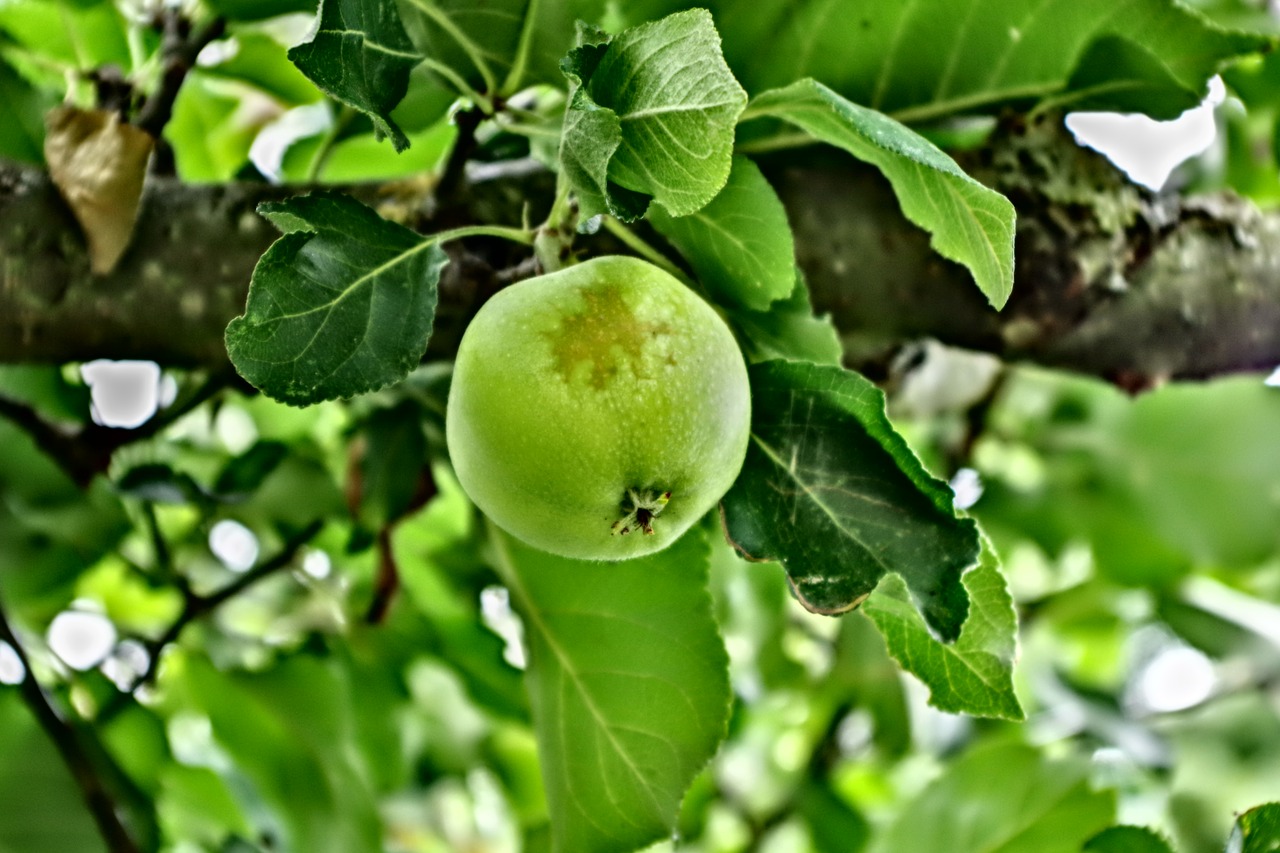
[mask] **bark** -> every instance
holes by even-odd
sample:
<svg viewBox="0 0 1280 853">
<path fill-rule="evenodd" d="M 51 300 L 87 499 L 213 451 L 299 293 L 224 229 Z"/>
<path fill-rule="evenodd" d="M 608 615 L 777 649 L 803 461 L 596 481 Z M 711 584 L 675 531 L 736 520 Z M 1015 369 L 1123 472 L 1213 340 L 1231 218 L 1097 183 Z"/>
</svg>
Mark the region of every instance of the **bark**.
<svg viewBox="0 0 1280 853">
<path fill-rule="evenodd" d="M 986 147 L 961 159 L 966 170 L 1008 195 L 1019 212 L 1014 293 L 1003 313 L 989 308 L 964 269 L 928 250 L 928 235 L 904 220 L 886 183 L 875 171 L 817 148 L 775 156 L 764 164 L 789 211 L 796 235 L 798 260 L 807 274 L 817 311 L 832 313 L 854 364 L 920 337 L 1103 377 L 1137 391 L 1169 378 L 1198 378 L 1280 365 L 1280 218 L 1223 193 L 1189 199 L 1153 195 L 1131 185 L 1101 157 L 1074 144 L 1055 120 L 1031 125 L 1009 122 Z M 0 164 L 0 362 L 61 362 L 101 358 L 149 358 L 166 364 L 226 367 L 222 336 L 226 323 L 242 311 L 252 266 L 276 233 L 253 212 L 257 203 L 300 191 L 261 184 L 188 186 L 162 178 L 149 183 L 133 243 L 115 272 L 92 277 L 77 227 L 49 182 L 37 170 Z M 458 209 L 435 210 L 430 195 L 414 185 L 357 188 L 357 193 L 418 228 L 427 229 L 465 222 L 520 222 L 524 204 L 533 202 L 532 222 L 549 200 L 553 183 L 536 170 L 498 170 L 474 177 Z M 481 240 L 457 249 L 443 284 L 432 353 L 448 355 L 477 304 L 505 281 L 518 258 Z"/>
</svg>

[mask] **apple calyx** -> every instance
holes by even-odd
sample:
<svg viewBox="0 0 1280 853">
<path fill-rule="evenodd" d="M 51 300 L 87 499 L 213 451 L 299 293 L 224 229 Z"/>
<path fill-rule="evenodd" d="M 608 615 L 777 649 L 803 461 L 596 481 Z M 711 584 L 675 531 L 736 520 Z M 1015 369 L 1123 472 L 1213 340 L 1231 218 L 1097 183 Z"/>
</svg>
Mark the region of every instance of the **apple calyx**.
<svg viewBox="0 0 1280 853">
<path fill-rule="evenodd" d="M 652 489 L 628 488 L 620 506 L 624 515 L 613 524 L 611 530 L 614 535 L 627 535 L 637 527 L 646 535 L 654 535 L 653 522 L 661 513 L 671 498 L 671 490 L 659 491 Z"/>
</svg>

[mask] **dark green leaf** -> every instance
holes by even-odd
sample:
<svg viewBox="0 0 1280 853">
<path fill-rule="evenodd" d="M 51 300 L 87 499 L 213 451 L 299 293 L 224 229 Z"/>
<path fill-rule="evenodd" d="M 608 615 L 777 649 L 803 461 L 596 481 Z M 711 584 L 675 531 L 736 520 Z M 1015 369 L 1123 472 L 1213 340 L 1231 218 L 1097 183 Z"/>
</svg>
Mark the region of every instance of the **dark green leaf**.
<svg viewBox="0 0 1280 853">
<path fill-rule="evenodd" d="M 905 217 L 931 233 L 933 248 L 944 256 L 968 267 L 980 289 L 996 309 L 1004 305 L 1012 288 L 1015 210 L 1006 198 L 967 176 L 951 158 L 922 137 L 887 116 L 848 101 L 823 84 L 811 79 L 761 94 L 751 101 L 751 114 L 773 116 L 800 127 L 815 138 L 841 148 L 880 169 L 891 182 Z"/>
<path fill-rule="evenodd" d="M 551 816 L 554 849 L 560 853 L 623 853 L 670 835 L 685 790 L 712 755 L 724 734 L 730 698 L 726 655 L 713 618 L 707 586 L 708 549 L 700 533 L 693 531 L 671 547 L 648 557 L 613 563 L 583 562 L 542 554 L 494 532 L 497 557 L 524 624 L 530 651 L 527 678 Z"/>
<path fill-rule="evenodd" d="M 929 475 L 886 418 L 883 394 L 863 377 L 838 367 L 771 361 L 750 368 L 753 397 L 752 436 L 742 473 L 722 504 L 727 533 L 737 549 L 751 560 L 779 560 L 786 569 L 797 597 L 811 611 L 832 614 L 846 612 L 863 602 L 887 572 L 901 574 L 931 628 L 948 641 L 958 638 L 969 607 L 960 573 L 977 561 L 980 548 L 975 522 L 955 516 L 950 488 Z"/>
<path fill-rule="evenodd" d="M 563 66 L 574 88 L 564 126 L 561 159 L 573 189 L 577 192 L 584 217 L 606 212 L 632 220 L 642 213 L 650 195 L 675 217 L 691 213 L 706 205 L 726 184 L 731 166 L 734 126 L 745 104 L 745 94 L 724 63 L 714 22 L 705 10 L 690 10 L 626 30 L 606 45 L 585 45 L 573 50 Z"/>
<path fill-rule="evenodd" d="M 114 486 L 118 493 L 137 499 L 159 503 L 180 504 L 193 503 L 198 504 L 208 500 L 208 495 L 189 475 L 176 471 L 168 465 L 157 463 L 147 463 L 130 468 L 116 480 Z"/>
<path fill-rule="evenodd" d="M 1073 92 L 1072 107 L 1078 110 L 1099 110 L 1141 112 L 1171 118 L 1197 105 L 1200 99 L 1197 93 L 1183 88 L 1163 58 L 1153 54 L 1142 45 L 1119 36 L 1104 36 L 1092 43 L 1084 53 L 1068 82 L 1068 88 Z"/>
<path fill-rule="evenodd" d="M 1280 803 L 1271 803 L 1253 808 L 1239 816 L 1227 845 L 1226 853 L 1274 853 L 1280 849 Z"/>
<path fill-rule="evenodd" d="M 1133 826 L 1118 826 L 1109 828 L 1090 839 L 1083 848 L 1084 853 L 1175 853 L 1168 842 L 1158 834 L 1149 829 Z"/>
<path fill-rule="evenodd" d="M 1013 668 L 1017 650 L 1017 617 L 994 551 L 985 541 L 980 564 L 964 575 L 963 582 L 969 598 L 969 614 L 957 642 L 946 646 L 933 638 L 909 600 L 908 590 L 898 577 L 886 577 L 863 608 L 884 636 L 889 652 L 903 668 L 917 676 L 930 690 L 930 704 L 944 711 L 1022 721 L 1024 715 L 1013 688 Z"/>
<path fill-rule="evenodd" d="M 255 21 L 286 14 L 302 12 L 315 12 L 318 0 L 205 0 L 206 4 L 217 14 L 230 20 L 241 21 Z"/>
<path fill-rule="evenodd" d="M 421 410 L 414 403 L 404 402 L 393 408 L 377 410 L 369 419 L 364 429 L 365 447 L 361 464 L 361 518 L 367 523 L 377 528 L 400 520 L 414 505 L 415 499 L 423 485 L 423 477 L 428 465 L 426 439 L 423 431 Z"/>
<path fill-rule="evenodd" d="M 1084 842 L 1112 822 L 1115 809 L 1114 792 L 1095 792 L 1088 778 L 1088 766 L 1080 762 L 1047 760 L 1032 748 L 1020 744 L 998 743 L 974 749 L 953 764 L 912 802 L 906 804 L 877 847 L 878 853 L 990 853 L 1079 853 Z"/>
<path fill-rule="evenodd" d="M 246 496 L 257 490 L 271 473 L 276 469 L 289 453 L 289 447 L 285 443 L 277 441 L 260 441 L 243 454 L 231 460 L 225 465 L 215 481 L 214 492 L 220 496 L 233 498 Z"/>
<path fill-rule="evenodd" d="M 795 259 L 793 238 L 782 203 L 757 166 L 749 158 L 734 158 L 728 182 L 710 203 L 694 213 L 674 218 L 659 206 L 650 215 L 654 227 L 682 252 L 701 281 L 720 302 L 766 312 L 772 303 L 791 294 L 795 283 Z"/>
<path fill-rule="evenodd" d="M 289 50 L 288 57 L 322 90 L 370 117 L 379 133 L 388 135 L 397 151 L 406 148 L 409 140 L 390 117 L 390 113 L 406 94 L 410 72 L 422 59 L 405 32 L 396 3 L 392 0 L 321 0 L 319 27 L 313 40 Z"/>
<path fill-rule="evenodd" d="M 7 63 L 0 59 L 0 112 L 5 118 L 0 124 L 0 156 L 39 165 L 43 163 L 44 112 L 52 104 L 33 86 L 22 77 Z"/>
<path fill-rule="evenodd" d="M 245 315 L 230 321 L 226 334 L 228 352 L 237 369 L 250 382 L 270 396 L 296 406 L 369 392 L 401 379 L 420 361 L 432 328 L 440 271 L 447 259 L 438 245 L 401 226 L 384 220 L 372 210 L 339 193 L 321 192 L 283 202 L 261 205 L 261 212 L 287 232 L 261 257 L 252 277 Z"/>
</svg>

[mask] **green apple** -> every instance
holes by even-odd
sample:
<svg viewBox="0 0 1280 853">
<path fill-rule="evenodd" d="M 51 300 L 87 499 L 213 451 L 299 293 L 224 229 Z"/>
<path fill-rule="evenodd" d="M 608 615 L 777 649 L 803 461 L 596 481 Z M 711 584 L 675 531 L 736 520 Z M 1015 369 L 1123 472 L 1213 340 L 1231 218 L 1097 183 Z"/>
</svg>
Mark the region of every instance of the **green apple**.
<svg viewBox="0 0 1280 853">
<path fill-rule="evenodd" d="M 744 459 L 750 428 L 750 397 L 746 367 L 733 335 L 713 309 L 674 277 L 643 260 L 609 255 L 513 285 L 489 300 L 470 323 L 459 346 L 446 417 L 447 442 L 459 483 L 478 507 L 500 527 L 529 544 L 555 554 L 578 559 L 620 560 L 652 553 L 672 543 L 718 502 L 735 480 Z"/>
</svg>

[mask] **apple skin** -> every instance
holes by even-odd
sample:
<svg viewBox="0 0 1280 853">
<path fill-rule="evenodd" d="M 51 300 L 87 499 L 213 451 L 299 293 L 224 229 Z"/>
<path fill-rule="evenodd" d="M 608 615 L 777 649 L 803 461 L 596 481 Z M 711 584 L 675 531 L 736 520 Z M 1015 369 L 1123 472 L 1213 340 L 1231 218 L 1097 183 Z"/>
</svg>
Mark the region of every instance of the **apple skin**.
<svg viewBox="0 0 1280 853">
<path fill-rule="evenodd" d="M 643 260 L 607 255 L 511 286 L 492 297 L 471 321 L 459 346 L 446 415 L 446 434 L 452 463 L 464 491 L 495 524 L 532 546 L 560 556 L 590 560 L 623 560 L 655 552 L 671 544 L 720 500 L 736 478 L 744 460 L 750 429 L 750 391 L 743 356 L 730 330 L 710 306 L 674 277 Z"/>
</svg>

